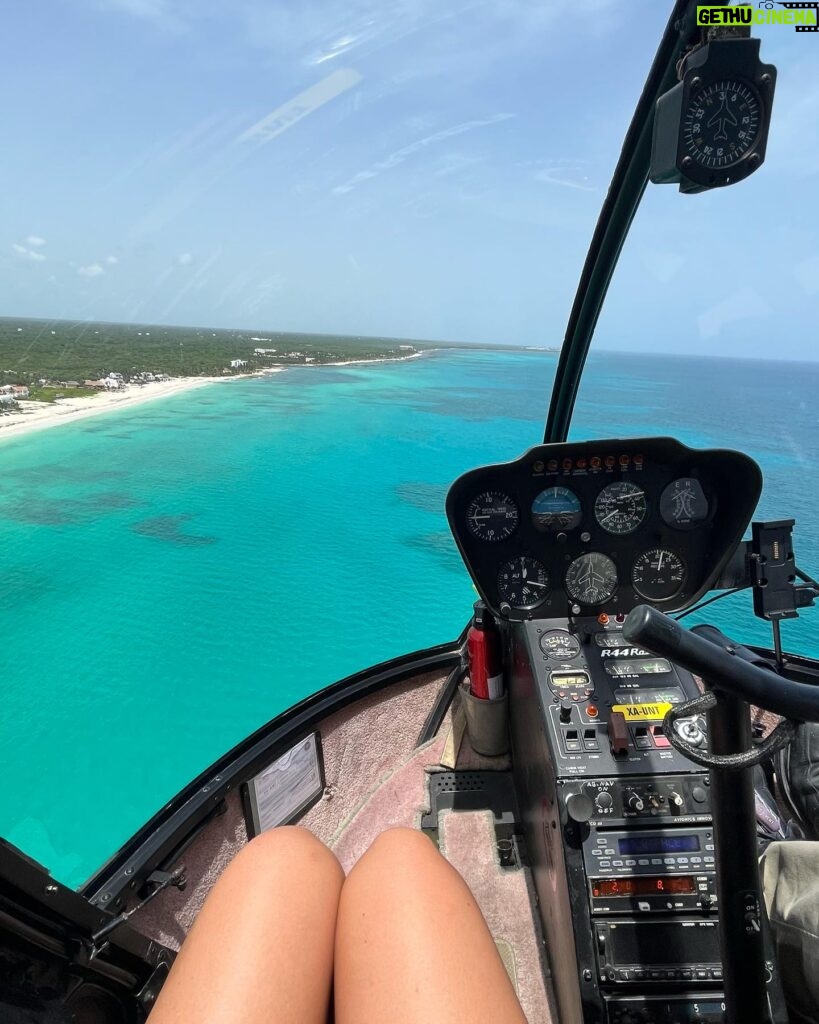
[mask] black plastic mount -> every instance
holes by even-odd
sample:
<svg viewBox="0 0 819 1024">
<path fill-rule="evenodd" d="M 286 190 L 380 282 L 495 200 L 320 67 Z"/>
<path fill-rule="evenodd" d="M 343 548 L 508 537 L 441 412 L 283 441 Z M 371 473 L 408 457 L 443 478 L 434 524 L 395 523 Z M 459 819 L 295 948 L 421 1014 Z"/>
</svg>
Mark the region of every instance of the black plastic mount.
<svg viewBox="0 0 819 1024">
<path fill-rule="evenodd" d="M 515 830 L 518 817 L 513 779 L 511 773 L 494 771 L 462 771 L 433 772 L 429 778 L 430 811 L 422 817 L 421 827 L 424 831 L 438 829 L 438 815 L 441 810 L 467 811 L 492 810 L 496 832 L 510 834 Z"/>
<path fill-rule="evenodd" d="M 793 550 L 792 535 L 795 519 L 753 523 L 750 558 L 751 580 L 753 587 L 753 603 L 755 615 L 769 621 L 775 621 L 797 617 L 799 604 L 796 584 L 796 570 Z"/>
</svg>

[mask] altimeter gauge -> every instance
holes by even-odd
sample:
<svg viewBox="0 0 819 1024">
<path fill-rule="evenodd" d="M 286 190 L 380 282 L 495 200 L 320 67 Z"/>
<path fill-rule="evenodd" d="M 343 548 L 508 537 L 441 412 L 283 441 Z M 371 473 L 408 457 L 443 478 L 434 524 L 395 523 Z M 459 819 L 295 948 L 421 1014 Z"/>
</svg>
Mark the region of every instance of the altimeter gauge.
<svg viewBox="0 0 819 1024">
<path fill-rule="evenodd" d="M 466 517 L 467 525 L 471 533 L 480 540 L 491 542 L 498 542 L 509 538 L 516 530 L 519 520 L 519 512 L 518 507 L 512 498 L 500 491 L 486 491 L 474 497 L 467 508 Z"/>
<path fill-rule="evenodd" d="M 637 594 L 648 601 L 663 601 L 671 599 L 681 590 L 686 578 L 686 568 L 681 558 L 674 552 L 664 548 L 655 548 L 641 554 L 636 560 L 632 569 L 632 583 Z"/>
<path fill-rule="evenodd" d="M 623 535 L 634 532 L 641 524 L 645 517 L 647 508 L 645 491 L 636 484 L 626 481 L 619 481 L 608 485 L 598 494 L 594 507 L 596 521 L 603 529 L 612 534 Z"/>
<path fill-rule="evenodd" d="M 554 486 L 540 492 L 532 502 L 531 515 L 533 526 L 540 532 L 554 532 L 574 529 L 580 524 L 582 517 L 581 503 L 575 494 L 566 487 Z"/>
<path fill-rule="evenodd" d="M 528 556 L 519 556 L 508 561 L 500 568 L 497 579 L 497 587 L 500 601 L 516 609 L 530 608 L 540 604 L 550 595 L 550 581 L 548 571 L 538 560 Z"/>
<path fill-rule="evenodd" d="M 569 566 L 565 578 L 565 588 L 571 598 L 584 605 L 598 605 L 610 599 L 616 591 L 618 583 L 617 569 L 611 558 L 602 553 L 592 552 L 577 557 Z"/>
</svg>

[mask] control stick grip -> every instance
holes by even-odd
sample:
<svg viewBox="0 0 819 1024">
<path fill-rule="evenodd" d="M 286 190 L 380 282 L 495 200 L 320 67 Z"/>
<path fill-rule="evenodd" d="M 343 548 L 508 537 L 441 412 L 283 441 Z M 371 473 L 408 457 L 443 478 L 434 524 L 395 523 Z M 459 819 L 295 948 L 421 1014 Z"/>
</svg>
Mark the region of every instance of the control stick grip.
<svg viewBox="0 0 819 1024">
<path fill-rule="evenodd" d="M 706 680 L 710 685 L 735 694 L 746 701 L 793 719 L 819 721 L 819 687 L 789 680 L 734 655 L 735 646 L 715 630 L 708 635 L 714 639 L 706 639 L 683 627 L 663 613 L 646 605 L 639 605 L 629 613 L 623 625 L 623 635 L 629 643 L 646 648 L 656 655 L 666 657 Z"/>
</svg>

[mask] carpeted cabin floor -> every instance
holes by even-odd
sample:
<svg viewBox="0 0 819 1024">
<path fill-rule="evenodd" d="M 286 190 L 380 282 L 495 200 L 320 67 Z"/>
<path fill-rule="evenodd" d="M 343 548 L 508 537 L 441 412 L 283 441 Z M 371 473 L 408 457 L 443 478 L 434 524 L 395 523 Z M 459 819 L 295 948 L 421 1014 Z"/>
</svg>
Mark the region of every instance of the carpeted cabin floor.
<svg viewBox="0 0 819 1024">
<path fill-rule="evenodd" d="M 429 809 L 429 773 L 454 769 L 509 770 L 509 757 L 484 758 L 473 751 L 464 732 L 463 713 L 457 696 L 435 738 L 418 748 L 415 741 L 445 682 L 444 676 L 429 674 L 391 687 L 359 702 L 325 720 L 320 727 L 326 786 L 323 797 L 297 822 L 321 838 L 335 853 L 347 872 L 381 831 L 394 826 L 420 827 L 422 814 Z M 530 1024 L 550 1024 L 557 1021 L 543 941 L 532 903 L 532 882 L 526 867 L 501 868 L 491 812 L 442 811 L 439 816 L 439 849 L 467 881 L 487 921 Z M 178 950 L 206 896 L 224 868 L 248 839 L 239 795 L 235 792 L 227 801 L 227 812 L 210 823 L 183 856 L 188 884 L 184 894 L 171 889 L 136 914 L 130 923 L 146 934 Z"/>
</svg>

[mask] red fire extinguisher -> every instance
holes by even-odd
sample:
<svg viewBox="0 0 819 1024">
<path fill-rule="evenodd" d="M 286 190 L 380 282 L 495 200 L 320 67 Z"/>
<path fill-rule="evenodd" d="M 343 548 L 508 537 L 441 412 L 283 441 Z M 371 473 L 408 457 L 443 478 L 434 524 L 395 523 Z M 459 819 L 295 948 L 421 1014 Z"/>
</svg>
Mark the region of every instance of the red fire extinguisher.
<svg viewBox="0 0 819 1024">
<path fill-rule="evenodd" d="M 491 614 L 482 601 L 474 603 L 474 613 L 472 623 L 467 636 L 467 644 L 470 678 L 470 691 L 473 696 L 482 699 L 497 699 L 503 695 L 503 680 L 500 637 Z"/>
</svg>

